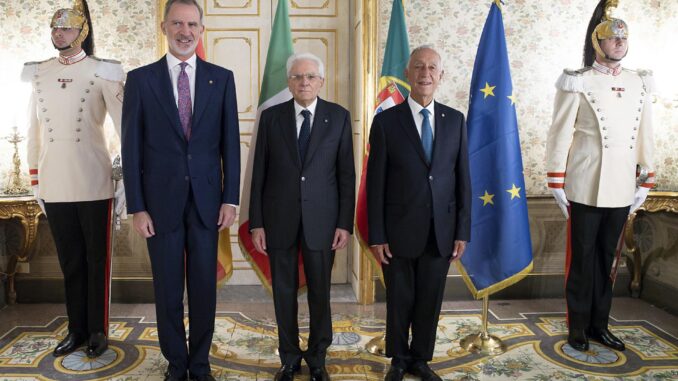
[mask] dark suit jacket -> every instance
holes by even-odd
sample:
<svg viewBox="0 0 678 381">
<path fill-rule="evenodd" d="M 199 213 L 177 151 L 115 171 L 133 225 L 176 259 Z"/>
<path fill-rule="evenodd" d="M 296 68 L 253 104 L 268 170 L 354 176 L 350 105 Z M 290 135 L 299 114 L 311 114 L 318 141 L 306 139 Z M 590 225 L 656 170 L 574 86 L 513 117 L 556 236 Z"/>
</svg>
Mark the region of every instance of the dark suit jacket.
<svg viewBox="0 0 678 381">
<path fill-rule="evenodd" d="M 128 214 L 146 210 L 151 216 L 156 232 L 167 232 L 176 228 L 182 220 L 190 188 L 201 219 L 206 227 L 216 229 L 219 210 L 222 203 L 238 205 L 240 170 L 239 131 L 234 78 L 231 71 L 204 61 L 198 58 L 196 63 L 195 96 L 190 140 L 186 141 L 180 121 L 165 57 L 154 63 L 131 71 L 127 74 L 122 115 L 122 159 Z"/>
<path fill-rule="evenodd" d="M 355 175 L 350 114 L 343 107 L 318 98 L 308 149 L 304 163 L 301 162 L 298 148 L 294 105 L 293 100 L 271 107 L 261 114 L 253 166 L 249 215 L 250 229 L 265 227 L 268 248 L 285 250 L 295 244 L 300 223 L 303 225 L 306 242 L 311 250 L 330 249 L 336 227 L 352 232 L 353 226 L 355 191 Z"/>
<path fill-rule="evenodd" d="M 370 245 L 389 243 L 392 255 L 404 257 L 416 257 L 422 253 L 426 245 L 432 218 L 438 248 L 442 256 L 451 256 L 455 240 L 470 241 L 471 189 L 469 171 L 466 128 L 464 118 L 460 112 L 435 102 L 435 126 L 432 164 L 427 164 L 422 144 L 408 103 L 404 102 L 375 116 L 371 127 L 367 179 L 367 193 L 369 240 Z"/>
</svg>

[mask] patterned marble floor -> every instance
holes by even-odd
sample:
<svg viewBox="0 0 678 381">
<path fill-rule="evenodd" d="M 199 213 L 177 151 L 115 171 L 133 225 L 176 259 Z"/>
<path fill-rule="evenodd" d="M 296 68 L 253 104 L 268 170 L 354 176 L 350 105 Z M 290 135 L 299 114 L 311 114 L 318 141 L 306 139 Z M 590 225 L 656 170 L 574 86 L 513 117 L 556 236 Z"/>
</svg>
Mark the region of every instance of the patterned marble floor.
<svg viewBox="0 0 678 381">
<path fill-rule="evenodd" d="M 508 348 L 506 353 L 493 357 L 468 353 L 459 346 L 459 339 L 480 329 L 481 319 L 479 310 L 451 310 L 442 311 L 432 367 L 446 380 L 673 380 L 678 379 L 678 338 L 647 320 L 611 320 L 611 329 L 627 343 L 627 351 L 617 352 L 593 343 L 589 352 L 583 353 L 573 350 L 566 342 L 565 315 L 561 312 L 538 312 L 520 313 L 512 318 L 499 318 L 490 313 L 489 332 L 503 339 Z M 0 380 L 109 380 L 130 381 L 161 380 L 166 364 L 159 351 L 155 323 L 144 316 L 138 317 L 120 315 L 112 317 L 110 349 L 99 359 L 89 360 L 81 350 L 62 358 L 51 357 L 51 349 L 66 332 L 66 317 L 58 316 L 45 324 L 17 325 L 0 337 Z M 211 355 L 213 373 L 218 380 L 270 380 L 279 364 L 275 352 L 277 344 L 276 327 L 271 314 L 251 313 L 258 318 L 251 318 L 240 312 L 219 312 Z M 384 320 L 371 313 L 360 314 L 360 308 L 349 308 L 334 315 L 334 339 L 329 351 L 327 365 L 333 380 L 381 380 L 388 367 L 388 360 L 368 353 L 364 348 L 368 341 L 381 335 L 384 329 Z M 308 317 L 301 314 L 302 337 L 307 333 Z M 308 380 L 306 367 L 298 380 Z"/>
</svg>

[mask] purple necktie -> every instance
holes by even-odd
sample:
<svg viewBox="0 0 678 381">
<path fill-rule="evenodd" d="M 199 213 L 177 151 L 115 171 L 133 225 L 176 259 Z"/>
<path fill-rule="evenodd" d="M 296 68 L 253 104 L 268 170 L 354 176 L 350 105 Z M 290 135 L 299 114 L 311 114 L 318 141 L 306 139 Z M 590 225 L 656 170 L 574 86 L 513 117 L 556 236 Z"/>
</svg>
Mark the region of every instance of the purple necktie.
<svg viewBox="0 0 678 381">
<path fill-rule="evenodd" d="M 185 62 L 180 62 L 181 70 L 178 77 L 177 87 L 178 89 L 178 110 L 181 124 L 187 141 L 190 137 L 191 131 L 192 107 L 189 79 L 185 69 L 188 64 Z"/>
</svg>

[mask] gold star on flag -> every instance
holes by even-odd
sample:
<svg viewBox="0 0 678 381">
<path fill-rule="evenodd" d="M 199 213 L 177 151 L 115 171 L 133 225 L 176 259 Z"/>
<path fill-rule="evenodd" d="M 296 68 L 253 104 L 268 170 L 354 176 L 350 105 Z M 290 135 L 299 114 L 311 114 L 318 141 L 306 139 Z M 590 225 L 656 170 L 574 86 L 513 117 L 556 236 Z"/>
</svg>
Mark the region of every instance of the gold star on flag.
<svg viewBox="0 0 678 381">
<path fill-rule="evenodd" d="M 520 192 L 521 188 L 516 186 L 515 184 L 512 184 L 512 188 L 505 191 L 511 194 L 511 199 L 512 200 L 517 197 L 520 198 Z"/>
<path fill-rule="evenodd" d="M 485 194 L 479 198 L 484 201 L 483 206 L 487 206 L 485 205 L 490 204 L 494 205 L 493 200 L 494 194 L 488 194 L 487 190 L 485 190 Z"/>
<path fill-rule="evenodd" d="M 511 100 L 511 105 L 514 105 L 516 100 L 516 99 L 515 95 L 511 94 L 511 95 L 506 97 L 510 100 Z"/>
<path fill-rule="evenodd" d="M 495 86 L 490 86 L 489 83 L 486 82 L 485 88 L 479 90 L 484 93 L 484 99 L 485 99 L 489 96 L 495 96 L 493 90 L 497 87 Z"/>
</svg>

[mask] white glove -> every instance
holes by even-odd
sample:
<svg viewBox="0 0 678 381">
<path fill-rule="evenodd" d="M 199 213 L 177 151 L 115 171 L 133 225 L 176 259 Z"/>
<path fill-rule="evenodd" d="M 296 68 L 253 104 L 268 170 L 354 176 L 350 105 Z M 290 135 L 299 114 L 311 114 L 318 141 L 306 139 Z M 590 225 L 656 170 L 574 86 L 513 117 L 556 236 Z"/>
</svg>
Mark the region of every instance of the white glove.
<svg viewBox="0 0 678 381">
<path fill-rule="evenodd" d="M 122 180 L 115 181 L 114 203 L 115 215 L 121 219 L 127 219 L 125 192 L 124 185 Z"/>
<path fill-rule="evenodd" d="M 33 185 L 32 188 L 33 195 L 39 206 L 45 216 L 47 215 L 45 209 L 44 201 L 40 198 L 39 197 L 39 185 Z"/>
<path fill-rule="evenodd" d="M 552 188 L 551 191 L 558 205 L 566 219 L 570 219 L 569 218 L 568 206 L 570 205 L 568 201 L 565 193 L 563 189 L 559 188 Z"/>
<path fill-rule="evenodd" d="M 634 200 L 633 203 L 630 208 L 629 213 L 630 214 L 634 213 L 644 202 L 646 199 L 648 195 L 650 188 L 642 187 L 638 187 L 634 196 Z"/>
</svg>

